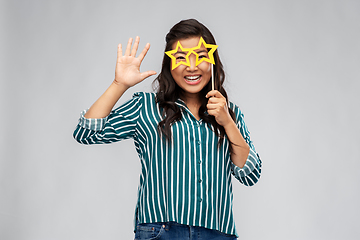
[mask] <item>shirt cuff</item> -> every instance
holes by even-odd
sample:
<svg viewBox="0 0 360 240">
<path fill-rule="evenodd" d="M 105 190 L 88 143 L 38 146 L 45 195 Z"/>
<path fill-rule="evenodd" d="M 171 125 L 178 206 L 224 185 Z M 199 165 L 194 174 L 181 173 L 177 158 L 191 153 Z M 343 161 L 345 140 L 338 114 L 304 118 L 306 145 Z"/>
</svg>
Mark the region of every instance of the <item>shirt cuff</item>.
<svg viewBox="0 0 360 240">
<path fill-rule="evenodd" d="M 237 166 L 231 161 L 231 165 L 233 172 L 234 176 L 237 178 L 244 178 L 249 175 L 254 171 L 254 169 L 258 167 L 259 163 L 259 158 L 257 154 L 254 150 L 250 148 L 250 151 L 246 162 L 244 166 L 241 168 Z"/>
<path fill-rule="evenodd" d="M 78 123 L 80 127 L 91 130 L 96 131 L 101 131 L 103 128 L 108 118 L 108 116 L 104 118 L 94 119 L 89 118 L 85 118 L 84 116 L 88 110 L 87 108 L 86 110 L 82 111 L 80 115 L 79 123 Z"/>
</svg>

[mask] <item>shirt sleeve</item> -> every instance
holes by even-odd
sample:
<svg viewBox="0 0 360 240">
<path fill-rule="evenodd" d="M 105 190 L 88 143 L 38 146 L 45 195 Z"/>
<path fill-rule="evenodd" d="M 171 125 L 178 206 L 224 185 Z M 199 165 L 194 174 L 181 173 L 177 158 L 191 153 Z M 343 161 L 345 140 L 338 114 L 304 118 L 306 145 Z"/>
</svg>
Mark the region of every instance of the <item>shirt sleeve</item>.
<svg viewBox="0 0 360 240">
<path fill-rule="evenodd" d="M 121 106 L 112 111 L 107 117 L 98 119 L 89 119 L 84 117 L 87 110 L 83 111 L 80 116 L 79 122 L 73 134 L 74 139 L 82 144 L 99 144 L 110 143 L 134 137 L 136 131 L 137 121 L 138 121 L 143 103 L 143 97 L 141 93 L 135 93 L 132 98 Z"/>
<path fill-rule="evenodd" d="M 235 106 L 233 109 L 235 113 L 237 122 L 236 123 L 237 127 L 239 128 L 240 132 L 245 140 L 248 144 L 250 148 L 250 151 L 246 161 L 245 165 L 241 168 L 237 166 L 231 161 L 231 170 L 233 175 L 237 179 L 243 184 L 247 186 L 251 186 L 258 182 L 261 174 L 261 170 L 262 162 L 259 155 L 256 151 L 254 146 L 250 138 L 250 133 L 244 121 L 244 116 L 238 107 Z"/>
</svg>

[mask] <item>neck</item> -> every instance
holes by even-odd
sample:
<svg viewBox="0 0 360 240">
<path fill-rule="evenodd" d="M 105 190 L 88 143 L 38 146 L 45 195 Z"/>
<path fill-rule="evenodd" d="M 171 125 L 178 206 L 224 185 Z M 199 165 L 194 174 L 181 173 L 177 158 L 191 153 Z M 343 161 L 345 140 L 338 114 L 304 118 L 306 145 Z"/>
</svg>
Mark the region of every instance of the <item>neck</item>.
<svg viewBox="0 0 360 240">
<path fill-rule="evenodd" d="M 200 97 L 199 93 L 195 94 L 187 93 L 183 93 L 181 97 L 184 101 L 188 107 L 191 106 L 195 106 L 200 107 L 201 104 Z"/>
<path fill-rule="evenodd" d="M 201 104 L 200 95 L 198 94 L 185 94 L 187 95 L 183 95 L 182 98 L 184 101 L 187 107 L 196 119 L 196 120 L 200 120 L 199 111 Z"/>
</svg>

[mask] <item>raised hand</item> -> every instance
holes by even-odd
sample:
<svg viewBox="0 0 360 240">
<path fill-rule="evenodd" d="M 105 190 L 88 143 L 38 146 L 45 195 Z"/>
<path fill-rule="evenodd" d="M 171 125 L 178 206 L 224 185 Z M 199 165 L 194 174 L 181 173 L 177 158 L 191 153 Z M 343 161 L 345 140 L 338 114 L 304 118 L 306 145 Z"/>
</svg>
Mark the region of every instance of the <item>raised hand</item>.
<svg viewBox="0 0 360 240">
<path fill-rule="evenodd" d="M 118 46 L 118 50 L 115 74 L 115 79 L 109 87 L 100 97 L 89 109 L 84 116 L 86 118 L 103 118 L 108 116 L 114 106 L 119 99 L 127 89 L 142 81 L 146 78 L 157 73 L 154 71 L 149 71 L 141 73 L 140 68 L 141 63 L 144 58 L 150 47 L 148 42 L 145 47 L 137 58 L 136 55 L 140 39 L 139 37 L 136 37 L 134 45 L 131 50 L 132 38 L 129 39 L 124 56 L 122 53 L 122 48 L 120 43 Z"/>
<path fill-rule="evenodd" d="M 131 38 L 129 39 L 125 52 L 123 56 L 122 47 L 121 43 L 118 45 L 117 58 L 114 83 L 125 86 L 127 88 L 131 87 L 142 81 L 148 77 L 157 73 L 154 71 L 148 71 L 141 73 L 140 70 L 140 65 L 148 51 L 150 47 L 150 45 L 148 42 L 137 58 L 136 55 L 138 49 L 140 38 L 136 36 L 135 41 L 133 47 L 132 45 L 133 39 Z"/>
</svg>

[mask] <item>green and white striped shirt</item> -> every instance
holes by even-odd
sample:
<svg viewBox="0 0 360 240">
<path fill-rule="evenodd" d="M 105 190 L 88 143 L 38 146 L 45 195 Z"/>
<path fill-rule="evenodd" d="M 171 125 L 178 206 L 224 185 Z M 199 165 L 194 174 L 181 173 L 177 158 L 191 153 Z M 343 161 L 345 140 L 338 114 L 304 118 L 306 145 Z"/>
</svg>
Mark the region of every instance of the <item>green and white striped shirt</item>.
<svg viewBox="0 0 360 240">
<path fill-rule="evenodd" d="M 130 138 L 134 139 L 135 147 L 141 162 L 142 168 L 138 190 L 138 201 L 136 206 L 135 217 L 139 223 L 162 222 L 174 221 L 178 223 L 194 226 L 199 226 L 238 236 L 236 232 L 232 208 L 233 196 L 232 192 L 231 173 L 243 184 L 247 186 L 253 185 L 258 181 L 261 171 L 261 161 L 252 143 L 240 109 L 231 102 L 228 106 L 233 110 L 236 116 L 236 123 L 242 135 L 251 148 L 244 168 L 240 168 L 232 163 L 228 149 L 229 143 L 226 137 L 220 148 L 217 146 L 218 138 L 206 122 L 196 120 L 183 101 L 179 99 L 176 103 L 181 109 L 182 118 L 171 126 L 172 136 L 172 141 L 164 141 L 157 131 L 158 122 L 162 120 L 161 111 L 155 101 L 155 93 L 135 93 L 132 99 L 110 113 L 108 117 L 101 119 L 84 119 L 85 110 L 81 115 L 78 126 L 74 132 L 74 139 L 83 144 L 97 144 L 110 143 Z"/>
</svg>

